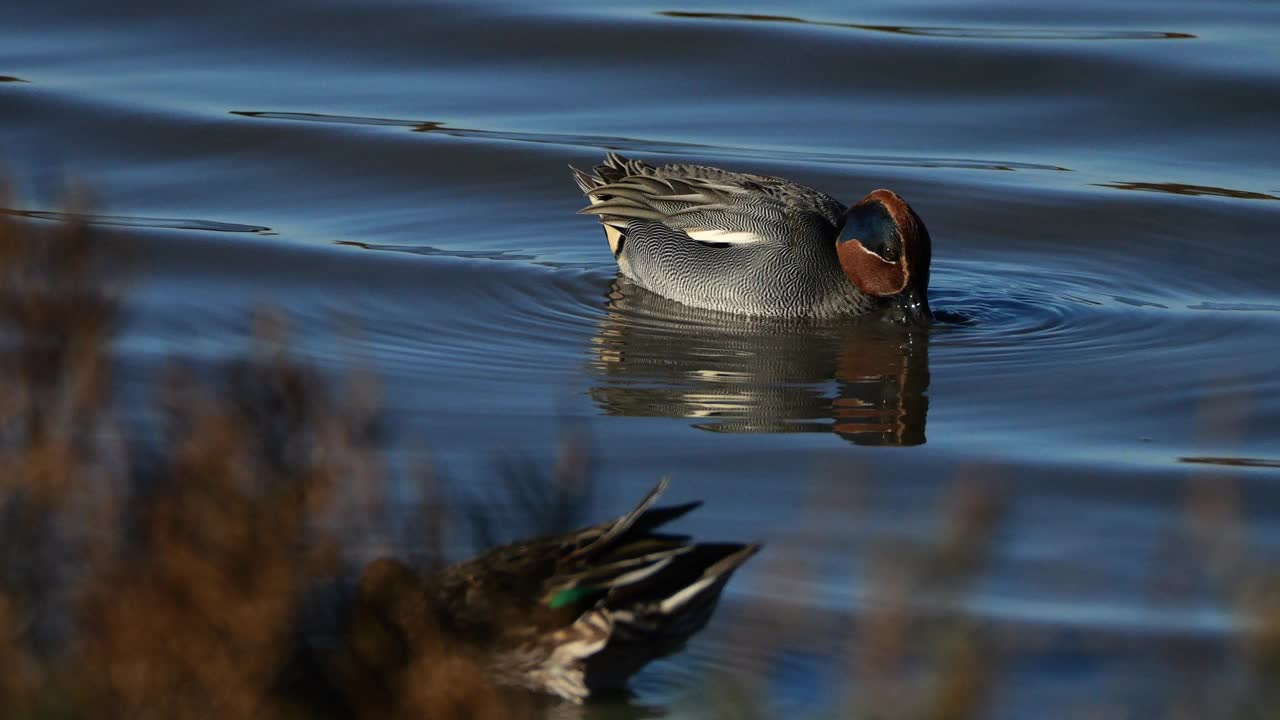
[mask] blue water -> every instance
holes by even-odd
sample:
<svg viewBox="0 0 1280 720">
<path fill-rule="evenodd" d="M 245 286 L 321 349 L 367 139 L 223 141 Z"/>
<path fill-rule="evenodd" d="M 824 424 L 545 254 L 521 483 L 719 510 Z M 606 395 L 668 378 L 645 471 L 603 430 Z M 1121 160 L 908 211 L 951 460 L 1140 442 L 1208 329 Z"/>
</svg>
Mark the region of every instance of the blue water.
<svg viewBox="0 0 1280 720">
<path fill-rule="evenodd" d="M 429 457 L 465 485 L 490 483 L 496 452 L 550 459 L 567 426 L 589 434 L 601 484 L 596 513 L 620 512 L 663 474 L 674 475 L 673 500 L 708 500 L 681 528 L 712 538 L 765 540 L 768 548 L 729 585 L 722 617 L 682 655 L 637 677 L 633 705 L 695 713 L 685 695 L 714 670 L 753 679 L 775 709 L 819 712 L 845 702 L 848 656 L 875 595 L 869 568 L 879 547 L 934 536 L 940 507 L 979 477 L 1007 502 L 990 558 L 961 603 L 1001 643 L 993 716 L 1076 716 L 1104 706 L 1158 714 L 1188 693 L 1173 646 L 1189 653 L 1192 678 L 1229 685 L 1240 619 L 1188 523 L 1192 482 L 1239 494 L 1244 555 L 1260 563 L 1280 550 L 1280 268 L 1275 249 L 1279 211 L 1280 5 L 1256 2 L 904 2 L 620 3 L 237 2 L 173 8 L 165 2 L 9 2 L 0 20 L 0 157 L 21 183 L 13 211 L 48 218 L 66 174 L 93 185 L 104 230 L 133 286 L 118 354 L 126 383 L 142 384 L 175 356 L 210 363 L 244 353 L 250 311 L 268 305 L 286 313 L 295 350 L 338 378 L 356 366 L 377 372 L 394 455 L 405 463 Z M 934 239 L 931 303 L 945 321 L 923 337 L 856 322 L 806 327 L 707 321 L 624 284 L 565 167 L 597 163 L 608 149 L 656 162 L 691 161 L 790 177 L 852 202 L 877 186 L 895 189 L 921 214 Z"/>
</svg>

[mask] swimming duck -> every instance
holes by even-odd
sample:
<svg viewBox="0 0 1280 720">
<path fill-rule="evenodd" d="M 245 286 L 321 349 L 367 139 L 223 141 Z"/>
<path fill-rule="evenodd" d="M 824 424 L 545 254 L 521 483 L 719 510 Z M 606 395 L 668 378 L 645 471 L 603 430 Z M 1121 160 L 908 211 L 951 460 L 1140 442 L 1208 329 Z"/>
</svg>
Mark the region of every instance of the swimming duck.
<svg viewBox="0 0 1280 720">
<path fill-rule="evenodd" d="M 699 502 L 667 507 L 652 507 L 667 485 L 664 479 L 630 512 L 622 517 L 569 533 L 513 543 L 421 579 L 400 561 L 386 558 L 371 563 L 362 574 L 359 593 L 364 604 L 399 608 L 390 615 L 431 618 L 454 646 L 474 654 L 496 683 L 552 694 L 579 704 L 595 691 L 621 689 L 629 677 L 650 661 L 681 649 L 686 639 L 706 625 L 731 574 L 760 548 L 756 544 L 690 543 L 687 536 L 659 533 L 654 530 L 700 506 Z"/>
<path fill-rule="evenodd" d="M 900 321 L 923 325 L 931 319 L 927 296 L 931 239 L 920 217 L 895 192 L 879 189 L 847 208 L 825 193 L 780 178 L 685 164 L 656 166 L 610 153 L 591 175 L 570 166 L 577 183 L 592 204 L 579 212 L 598 216 L 622 274 L 650 291 L 687 305 L 717 311 L 756 316 L 824 318 L 859 315 L 887 306 Z"/>
</svg>

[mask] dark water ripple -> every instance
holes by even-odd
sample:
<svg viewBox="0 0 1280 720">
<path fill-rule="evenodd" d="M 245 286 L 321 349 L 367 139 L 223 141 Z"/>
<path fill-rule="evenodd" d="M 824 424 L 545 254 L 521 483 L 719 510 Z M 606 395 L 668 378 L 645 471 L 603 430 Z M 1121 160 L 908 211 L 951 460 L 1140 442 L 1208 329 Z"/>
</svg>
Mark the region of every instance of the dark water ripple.
<svg viewBox="0 0 1280 720">
<path fill-rule="evenodd" d="M 1215 465 L 1233 467 L 1272 468 L 1280 468 L 1280 459 L 1229 457 L 1179 457 L 1179 462 L 1195 464 Z"/>
<path fill-rule="evenodd" d="M 1179 32 L 1127 30 L 1079 30 L 1056 28 L 993 28 L 891 25 L 881 25 L 819 21 L 789 16 L 760 14 L 681 11 L 660 11 L 659 15 L 681 19 L 689 19 L 792 24 L 825 28 L 847 29 L 913 36 L 983 40 L 1039 40 L 1062 41 L 1093 40 L 1166 40 L 1194 39 L 1196 35 Z"/>
<path fill-rule="evenodd" d="M 68 213 L 53 211 L 41 211 L 0 208 L 0 214 L 4 214 L 32 219 L 56 221 L 60 222 L 75 221 L 96 225 L 183 230 L 197 230 L 217 232 L 272 234 L 269 227 L 196 219 L 155 218 L 90 214 L 92 215 Z"/>
<path fill-rule="evenodd" d="M 1229 312 L 1280 312 L 1280 304 L 1244 303 L 1236 303 L 1210 302 L 1206 301 L 1193 305 L 1189 305 L 1187 309 L 1196 310 L 1216 311 Z"/>
<path fill-rule="evenodd" d="M 1096 184 L 1101 187 L 1106 187 L 1115 189 L 1165 193 L 1188 196 L 1199 196 L 1222 197 L 1251 200 L 1280 200 L 1278 196 L 1263 193 L 1227 188 L 1166 182 L 1113 182 Z"/>
</svg>

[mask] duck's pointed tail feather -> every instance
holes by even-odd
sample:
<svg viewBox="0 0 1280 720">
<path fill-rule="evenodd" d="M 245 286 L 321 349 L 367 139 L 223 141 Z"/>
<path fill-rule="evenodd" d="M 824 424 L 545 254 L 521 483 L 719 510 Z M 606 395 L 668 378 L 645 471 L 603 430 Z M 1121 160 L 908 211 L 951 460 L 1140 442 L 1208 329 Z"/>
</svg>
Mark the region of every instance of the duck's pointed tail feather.
<svg viewBox="0 0 1280 720">
<path fill-rule="evenodd" d="M 571 165 L 568 166 L 573 174 L 575 182 L 584 194 L 589 194 L 595 188 L 604 183 L 599 177 L 589 174 Z"/>
<path fill-rule="evenodd" d="M 628 177 L 640 175 L 653 168 L 642 161 L 629 159 L 610 151 L 606 157 L 604 162 L 591 168 L 594 175 L 580 170 L 572 165 L 569 166 L 580 189 L 586 194 L 591 194 L 593 190 L 603 185 L 617 183 Z"/>
<path fill-rule="evenodd" d="M 610 593 L 605 605 L 623 611 L 632 611 L 638 624 L 669 625 L 710 599 L 712 606 L 721 589 L 735 570 L 759 550 L 759 544 L 717 543 L 701 543 L 686 547 L 686 552 L 672 558 L 668 564 L 646 582 L 619 587 Z M 700 628 L 699 624 L 685 632 L 690 634 Z"/>
<path fill-rule="evenodd" d="M 601 552 L 626 532 L 641 519 L 666 489 L 669 483 L 669 477 L 663 477 L 646 495 L 633 510 L 611 522 L 598 527 L 600 534 L 585 545 L 566 556 L 563 562 L 571 564 L 584 561 Z M 650 528 L 658 525 L 650 524 Z"/>
</svg>

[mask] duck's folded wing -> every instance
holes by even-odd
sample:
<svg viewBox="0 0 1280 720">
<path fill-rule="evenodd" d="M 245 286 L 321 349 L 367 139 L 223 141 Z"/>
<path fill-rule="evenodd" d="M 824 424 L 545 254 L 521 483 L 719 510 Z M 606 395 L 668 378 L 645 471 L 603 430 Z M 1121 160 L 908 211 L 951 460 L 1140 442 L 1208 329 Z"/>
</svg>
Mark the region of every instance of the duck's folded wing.
<svg viewBox="0 0 1280 720">
<path fill-rule="evenodd" d="M 596 167 L 593 175 L 574 169 L 576 181 L 592 203 L 580 213 L 597 215 L 603 225 L 623 233 L 633 220 L 656 222 L 684 233 L 691 241 L 717 246 L 786 241 L 798 232 L 810 230 L 806 225 L 832 225 L 832 214 L 838 220 L 840 209 L 834 200 L 820 193 L 776 178 L 727 172 L 699 166 L 679 165 L 655 167 L 610 153 L 604 164 Z"/>
</svg>

